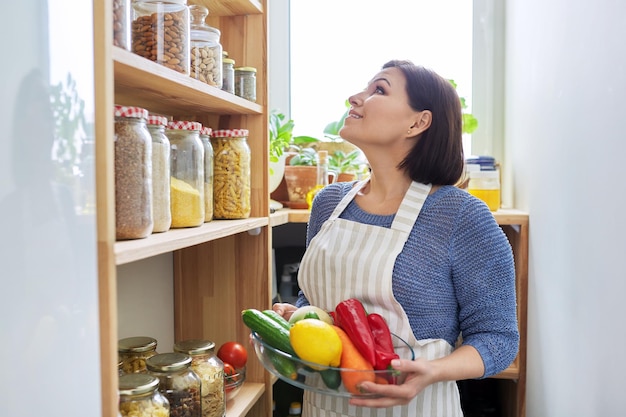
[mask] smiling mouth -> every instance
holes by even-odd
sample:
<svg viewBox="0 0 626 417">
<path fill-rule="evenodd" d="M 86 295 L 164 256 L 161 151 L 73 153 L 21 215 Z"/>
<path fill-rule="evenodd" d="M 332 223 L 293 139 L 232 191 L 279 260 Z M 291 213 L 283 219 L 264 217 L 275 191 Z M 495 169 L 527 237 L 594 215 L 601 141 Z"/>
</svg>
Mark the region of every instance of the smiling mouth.
<svg viewBox="0 0 626 417">
<path fill-rule="evenodd" d="M 349 117 L 357 119 L 361 119 L 363 117 L 355 113 L 350 112 L 352 113 L 349 113 Z"/>
</svg>

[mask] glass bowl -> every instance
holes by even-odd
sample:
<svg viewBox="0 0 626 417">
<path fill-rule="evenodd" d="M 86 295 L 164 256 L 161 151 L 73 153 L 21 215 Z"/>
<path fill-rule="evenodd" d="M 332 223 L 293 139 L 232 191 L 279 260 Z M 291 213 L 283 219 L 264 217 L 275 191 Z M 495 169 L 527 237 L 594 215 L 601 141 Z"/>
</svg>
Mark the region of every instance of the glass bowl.
<svg viewBox="0 0 626 417">
<path fill-rule="evenodd" d="M 361 392 L 349 392 L 343 382 L 344 375 L 353 380 L 360 378 L 363 373 L 373 373 L 375 382 L 389 384 L 402 384 L 406 378 L 407 374 L 396 370 L 382 370 L 366 371 L 325 366 L 305 361 L 285 352 L 279 350 L 265 343 L 257 333 L 252 331 L 252 341 L 256 355 L 267 370 L 280 379 L 299 388 L 327 395 L 350 398 L 376 398 L 376 394 Z M 414 351 L 408 343 L 392 333 L 395 352 L 403 359 L 415 360 Z"/>
<path fill-rule="evenodd" d="M 246 371 L 245 367 L 243 368 L 237 369 L 235 374 L 231 375 L 224 375 L 225 400 L 228 401 L 232 400 L 239 392 L 241 388 L 245 381 L 246 375 Z"/>
</svg>

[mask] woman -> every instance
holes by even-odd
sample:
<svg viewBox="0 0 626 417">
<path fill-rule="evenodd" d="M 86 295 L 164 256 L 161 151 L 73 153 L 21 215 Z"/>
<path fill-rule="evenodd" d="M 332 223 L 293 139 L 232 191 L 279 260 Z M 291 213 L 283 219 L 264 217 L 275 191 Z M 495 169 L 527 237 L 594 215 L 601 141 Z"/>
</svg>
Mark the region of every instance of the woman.
<svg viewBox="0 0 626 417">
<path fill-rule="evenodd" d="M 371 168 L 371 177 L 363 182 L 331 184 L 319 192 L 313 203 L 307 234 L 307 249 L 301 263 L 298 279 L 302 291 L 296 305 L 275 304 L 273 309 L 288 318 L 298 306 L 311 304 L 330 311 L 342 300 L 354 297 L 362 301 L 367 311 L 383 314 L 393 332 L 411 344 L 417 354 L 414 361 L 399 359 L 392 362 L 394 369 L 411 372 L 404 384 L 398 386 L 363 383 L 361 388 L 381 398 L 343 399 L 305 392 L 303 416 L 462 416 L 456 380 L 493 376 L 506 368 L 517 355 L 519 338 L 516 314 L 515 277 L 512 251 L 507 239 L 484 203 L 455 186 L 463 174 L 463 161 L 460 102 L 456 91 L 449 82 L 432 71 L 407 61 L 390 61 L 370 82 L 365 90 L 350 97 L 351 108 L 340 135 L 364 151 Z M 463 343 L 455 347 L 459 334 Z"/>
</svg>

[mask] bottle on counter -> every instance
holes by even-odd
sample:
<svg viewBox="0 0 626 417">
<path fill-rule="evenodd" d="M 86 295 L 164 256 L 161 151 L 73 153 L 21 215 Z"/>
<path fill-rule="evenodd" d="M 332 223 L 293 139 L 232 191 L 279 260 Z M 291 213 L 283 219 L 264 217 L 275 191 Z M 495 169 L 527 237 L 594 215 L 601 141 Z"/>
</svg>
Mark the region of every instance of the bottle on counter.
<svg viewBox="0 0 626 417">
<path fill-rule="evenodd" d="M 329 181 L 329 170 L 328 155 L 328 151 L 324 150 L 320 150 L 317 154 L 317 168 L 316 185 L 312 189 L 307 192 L 306 197 L 306 202 L 310 211 L 312 204 L 314 197 L 321 189 L 328 185 Z"/>
</svg>

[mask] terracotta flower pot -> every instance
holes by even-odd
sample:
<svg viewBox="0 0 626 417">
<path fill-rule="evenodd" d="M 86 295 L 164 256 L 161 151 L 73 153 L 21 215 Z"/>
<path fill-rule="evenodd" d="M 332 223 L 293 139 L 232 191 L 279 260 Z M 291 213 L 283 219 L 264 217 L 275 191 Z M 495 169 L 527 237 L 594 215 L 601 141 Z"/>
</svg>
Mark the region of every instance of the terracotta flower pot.
<svg viewBox="0 0 626 417">
<path fill-rule="evenodd" d="M 317 166 L 296 166 L 286 165 L 284 177 L 287 188 L 289 201 L 289 206 L 292 208 L 308 208 L 306 201 L 306 195 L 316 185 L 317 173 Z"/>
</svg>

